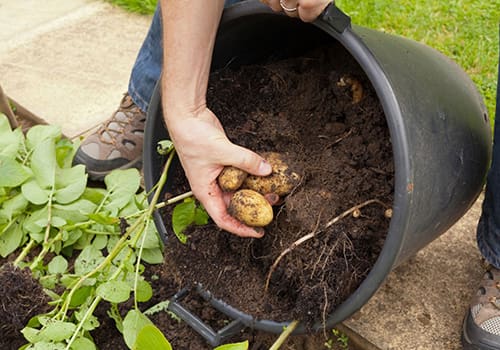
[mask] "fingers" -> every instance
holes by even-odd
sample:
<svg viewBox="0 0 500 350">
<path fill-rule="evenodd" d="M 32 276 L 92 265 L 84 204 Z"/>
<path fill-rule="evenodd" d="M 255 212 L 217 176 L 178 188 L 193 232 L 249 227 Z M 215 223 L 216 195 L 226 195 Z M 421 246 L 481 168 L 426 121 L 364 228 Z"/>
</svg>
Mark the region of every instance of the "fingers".
<svg viewBox="0 0 500 350">
<path fill-rule="evenodd" d="M 315 20 L 333 0 L 300 0 L 300 4 L 298 6 L 298 13 L 301 20 L 305 22 L 311 22 Z"/>
<path fill-rule="evenodd" d="M 204 191 L 198 194 L 196 193 L 199 191 L 193 191 L 198 199 L 203 205 L 212 219 L 218 227 L 241 237 L 261 238 L 264 234 L 264 230 L 261 228 L 253 228 L 245 225 L 231 216 L 227 211 L 228 198 L 227 194 L 223 194 L 219 187 L 215 184 L 214 184 L 209 187 L 209 191 Z"/>
<path fill-rule="evenodd" d="M 261 2 L 266 4 L 272 9 L 277 12 L 284 12 L 287 16 L 292 17 L 298 17 L 305 22 L 311 22 L 315 20 L 322 12 L 326 7 L 326 6 L 332 2 L 332 0 L 260 0 Z"/>
<path fill-rule="evenodd" d="M 247 172 L 253 175 L 262 176 L 266 176 L 272 173 L 272 166 L 263 158 L 256 153 L 249 150 L 245 148 L 239 146 L 235 146 L 228 155 L 227 159 L 231 165 Z"/>
</svg>

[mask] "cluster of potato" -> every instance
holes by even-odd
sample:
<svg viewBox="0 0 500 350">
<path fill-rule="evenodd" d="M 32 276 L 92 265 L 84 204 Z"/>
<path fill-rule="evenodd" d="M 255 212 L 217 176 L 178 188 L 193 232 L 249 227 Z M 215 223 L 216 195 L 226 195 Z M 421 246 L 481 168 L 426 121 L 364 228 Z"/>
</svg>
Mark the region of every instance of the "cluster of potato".
<svg viewBox="0 0 500 350">
<path fill-rule="evenodd" d="M 233 167 L 225 167 L 218 178 L 219 185 L 223 191 L 230 192 L 235 192 L 232 197 L 227 211 L 235 218 L 249 226 L 256 227 L 262 227 L 268 225 L 273 219 L 273 211 L 272 207 L 264 196 L 269 194 L 273 194 L 283 197 L 290 193 L 300 180 L 300 176 L 295 172 L 290 169 L 280 153 L 272 152 L 268 152 L 261 155 L 272 165 L 272 173 L 268 176 L 263 177 L 251 175 L 240 169 Z"/>
</svg>

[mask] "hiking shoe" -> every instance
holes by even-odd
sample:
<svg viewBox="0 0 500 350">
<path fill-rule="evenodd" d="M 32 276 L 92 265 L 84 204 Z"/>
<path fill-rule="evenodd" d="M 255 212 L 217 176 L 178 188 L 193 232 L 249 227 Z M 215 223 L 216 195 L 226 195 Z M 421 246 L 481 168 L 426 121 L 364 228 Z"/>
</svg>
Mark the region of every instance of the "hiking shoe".
<svg viewBox="0 0 500 350">
<path fill-rule="evenodd" d="M 465 350 L 500 350 L 500 271 L 492 266 L 489 266 L 481 282 L 481 284 L 476 294 L 473 298 L 469 309 L 463 324 L 462 341 Z"/>
<path fill-rule="evenodd" d="M 101 180 L 110 172 L 115 169 L 126 169 L 134 167 L 140 169 L 142 165 L 142 156 L 144 129 L 146 114 L 134 103 L 129 95 L 125 94 L 118 109 L 114 113 L 111 118 L 104 123 L 95 133 L 88 136 L 82 143 L 76 153 L 74 159 L 73 164 L 82 164 L 86 166 L 87 173 L 92 180 Z"/>
</svg>

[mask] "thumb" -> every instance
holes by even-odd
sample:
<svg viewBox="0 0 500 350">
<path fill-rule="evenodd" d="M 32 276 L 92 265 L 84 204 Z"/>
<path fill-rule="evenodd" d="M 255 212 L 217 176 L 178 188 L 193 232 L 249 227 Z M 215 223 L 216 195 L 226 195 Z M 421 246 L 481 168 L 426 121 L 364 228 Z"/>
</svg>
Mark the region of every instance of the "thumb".
<svg viewBox="0 0 500 350">
<path fill-rule="evenodd" d="M 232 156 L 228 159 L 231 165 L 247 172 L 250 174 L 260 176 L 266 176 L 272 173 L 272 168 L 271 164 L 258 154 L 240 146 L 234 146 L 236 147 L 234 152 L 232 152 Z"/>
</svg>

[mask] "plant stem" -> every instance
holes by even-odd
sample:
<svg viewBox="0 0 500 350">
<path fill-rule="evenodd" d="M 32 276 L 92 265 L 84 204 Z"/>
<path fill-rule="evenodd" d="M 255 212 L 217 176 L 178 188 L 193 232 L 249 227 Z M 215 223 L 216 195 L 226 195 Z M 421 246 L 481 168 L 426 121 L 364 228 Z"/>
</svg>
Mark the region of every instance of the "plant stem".
<svg viewBox="0 0 500 350">
<path fill-rule="evenodd" d="M 166 181 L 167 175 L 167 171 L 173 158 L 174 152 L 171 152 L 170 156 L 160 178 L 157 189 L 154 195 L 147 212 L 141 215 L 137 221 L 129 228 L 121 239 L 117 243 L 113 249 L 103 262 L 97 267 L 95 269 L 79 279 L 66 298 L 67 301 L 61 310 L 66 309 L 63 313 L 63 317 L 65 316 L 69 306 L 69 302 L 72 298 L 74 291 L 76 291 L 86 278 L 88 278 L 112 262 L 112 261 L 123 249 L 127 245 L 135 246 L 135 245 L 147 227 L 147 220 L 151 215 L 154 209 L 162 188 Z M 103 299 L 98 295 L 94 300 L 75 330 L 65 349 L 69 350 L 79 333 L 88 317 L 93 314 L 94 311 L 98 304 Z M 127 256 L 120 264 L 109 280 L 115 280 L 123 270 L 125 266 L 125 262 L 130 258 L 132 251 Z M 137 227 L 139 231 L 130 242 L 126 242 Z M 137 278 L 134 284 L 136 290 L 137 282 Z M 140 253 L 137 261 L 140 262 Z M 135 299 L 135 307 L 138 307 Z"/>
<path fill-rule="evenodd" d="M 30 265 L 29 268 L 33 271 L 39 263 L 43 259 L 55 242 L 62 239 L 62 235 L 63 235 L 62 231 L 59 231 L 59 232 L 54 238 L 47 242 L 43 244 L 43 246 L 42 250 L 36 257 Z"/>
<path fill-rule="evenodd" d="M 28 254 L 34 246 L 35 245 L 35 241 L 32 239 L 30 239 L 29 243 L 25 246 L 17 258 L 14 260 L 13 265 L 17 267 L 21 262 Z"/>
<path fill-rule="evenodd" d="M 158 186 L 148 208 L 147 212 L 142 214 L 126 231 L 125 233 L 115 245 L 108 255 L 99 265 L 76 281 L 74 285 L 72 285 L 71 289 L 66 298 L 61 308 L 61 320 L 65 317 L 69 308 L 69 304 L 75 292 L 83 283 L 83 282 L 111 264 L 113 260 L 122 250 L 125 246 L 129 245 L 128 239 L 134 231 L 146 222 L 147 218 L 151 217 L 153 211 L 160 195 L 161 190 L 167 179 L 167 171 L 172 161 L 175 152 L 172 150 L 160 178 L 158 182 Z M 144 230 L 143 226 L 140 230 Z"/>
<path fill-rule="evenodd" d="M 177 202 L 182 200 L 193 196 L 193 192 L 191 191 L 187 191 L 189 192 L 186 192 L 177 196 L 173 197 L 166 201 L 158 203 L 155 207 L 155 209 L 160 209 L 168 205 L 170 205 Z"/>
<path fill-rule="evenodd" d="M 189 191 L 184 193 L 177 196 L 173 197 L 166 201 L 160 202 L 155 205 L 154 209 L 159 209 L 163 208 L 168 205 L 170 205 L 185 199 L 193 196 L 193 191 Z M 136 216 L 140 215 L 145 212 L 149 210 L 149 206 L 148 208 L 142 210 L 124 217 L 125 219 L 129 219 Z"/>
<path fill-rule="evenodd" d="M 44 240 L 44 244 L 45 246 L 48 242 L 50 232 L 52 217 L 52 206 L 53 188 L 49 196 L 47 207 L 48 214 L 47 223 L 45 231 Z"/>
<path fill-rule="evenodd" d="M 278 338 L 269 349 L 270 350 L 276 350 L 280 348 L 284 343 L 286 340 L 295 329 L 297 326 L 299 322 L 298 320 L 295 320 L 289 324 L 280 335 Z"/>
<path fill-rule="evenodd" d="M 70 350 L 71 346 L 75 340 L 83 326 L 84 323 L 90 315 L 92 315 L 99 303 L 102 299 L 100 296 L 97 296 L 89 307 L 82 319 L 78 324 L 76 329 L 75 330 L 66 347 L 65 350 Z"/>
</svg>

